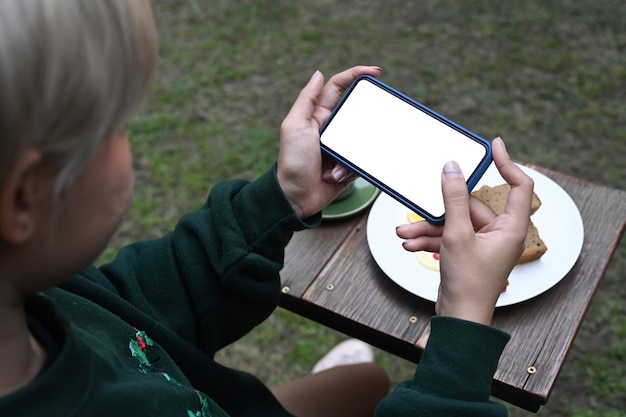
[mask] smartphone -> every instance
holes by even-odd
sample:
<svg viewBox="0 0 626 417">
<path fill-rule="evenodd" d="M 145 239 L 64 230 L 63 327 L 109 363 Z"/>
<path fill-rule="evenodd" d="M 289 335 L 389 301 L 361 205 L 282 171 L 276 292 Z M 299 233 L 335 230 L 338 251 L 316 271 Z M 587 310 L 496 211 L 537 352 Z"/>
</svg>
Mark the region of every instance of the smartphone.
<svg viewBox="0 0 626 417">
<path fill-rule="evenodd" d="M 441 187 L 441 174 L 444 164 L 452 159 L 458 162 L 465 176 L 470 192 L 492 162 L 491 143 L 378 80 L 370 76 L 361 76 L 355 80 L 320 130 L 321 150 L 433 224 L 444 224 L 445 212 Z"/>
</svg>

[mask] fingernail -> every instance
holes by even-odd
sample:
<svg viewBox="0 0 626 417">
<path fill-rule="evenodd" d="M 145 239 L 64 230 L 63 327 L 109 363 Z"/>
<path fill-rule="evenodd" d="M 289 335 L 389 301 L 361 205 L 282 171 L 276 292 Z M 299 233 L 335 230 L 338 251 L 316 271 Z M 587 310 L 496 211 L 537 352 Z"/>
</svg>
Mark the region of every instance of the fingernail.
<svg viewBox="0 0 626 417">
<path fill-rule="evenodd" d="M 460 167 L 456 161 L 448 161 L 444 166 L 443 170 L 444 176 L 445 177 L 449 178 L 454 177 L 462 177 L 463 175 L 461 170 Z"/>
<path fill-rule="evenodd" d="M 336 182 L 341 183 L 350 179 L 352 175 L 351 173 L 348 173 L 342 177 Z"/>
<path fill-rule="evenodd" d="M 370 65 L 368 66 L 379 71 L 382 71 L 382 68 L 379 66 L 374 65 Z"/>
<path fill-rule="evenodd" d="M 312 81 L 316 79 L 321 73 L 319 70 L 316 70 L 311 77 L 310 81 Z"/>
<path fill-rule="evenodd" d="M 343 168 L 340 168 L 332 174 L 334 180 L 339 183 L 345 180 L 350 174 L 347 169 Z"/>
<path fill-rule="evenodd" d="M 409 225 L 404 224 L 397 226 L 395 229 L 396 234 L 397 234 L 407 227 Z"/>
</svg>

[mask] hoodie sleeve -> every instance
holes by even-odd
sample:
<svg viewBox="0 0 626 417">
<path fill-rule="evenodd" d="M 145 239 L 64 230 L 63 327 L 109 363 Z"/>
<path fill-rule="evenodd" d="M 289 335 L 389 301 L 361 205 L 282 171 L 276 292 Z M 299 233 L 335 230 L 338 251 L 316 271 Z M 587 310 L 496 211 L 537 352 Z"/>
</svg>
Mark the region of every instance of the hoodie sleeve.
<svg viewBox="0 0 626 417">
<path fill-rule="evenodd" d="M 377 409 L 376 417 L 402 416 L 407 417 L 420 416 L 437 417 L 441 416 L 492 417 L 508 416 L 505 406 L 489 401 L 492 379 L 495 373 L 500 356 L 511 336 L 494 328 L 471 322 L 448 317 L 433 317 L 431 321 L 431 334 L 412 381 L 407 381 L 401 384 L 383 400 Z"/>
<path fill-rule="evenodd" d="M 140 242 L 124 247 L 112 262 L 103 266 L 97 271 L 91 270 L 86 276 L 112 291 L 211 355 L 220 348 L 238 339 L 266 318 L 276 308 L 280 294 L 279 272 L 283 267 L 285 247 L 295 231 L 316 226 L 321 221 L 321 214 L 303 221 L 297 217 L 279 186 L 275 167 L 253 182 L 242 180 L 226 181 L 215 185 L 203 207 L 182 217 L 173 231 L 159 239 Z"/>
</svg>

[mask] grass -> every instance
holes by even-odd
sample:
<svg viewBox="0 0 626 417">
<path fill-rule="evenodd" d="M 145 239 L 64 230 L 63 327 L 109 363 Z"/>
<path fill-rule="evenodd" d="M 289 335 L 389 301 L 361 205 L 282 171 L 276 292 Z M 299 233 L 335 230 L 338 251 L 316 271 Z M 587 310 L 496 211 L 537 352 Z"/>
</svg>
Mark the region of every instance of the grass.
<svg viewBox="0 0 626 417">
<path fill-rule="evenodd" d="M 136 196 L 129 217 L 100 260 L 109 260 L 120 246 L 135 240 L 156 237 L 171 229 L 180 215 L 201 205 L 213 183 L 233 177 L 254 178 L 271 166 L 277 154 L 279 125 L 297 94 L 316 68 L 328 75 L 358 63 L 383 66 L 382 80 L 483 136 L 503 136 L 514 159 L 548 167 L 610 187 L 626 189 L 626 3 L 617 0 L 535 1 L 518 2 L 453 0 L 363 2 L 331 0 L 297 2 L 281 0 L 241 0 L 235 1 L 153 0 L 160 38 L 160 65 L 144 109 L 130 125 L 137 177 Z M 626 268 L 626 243 L 621 241 L 547 406 L 538 415 L 578 417 L 622 417 L 626 408 L 626 312 L 623 279 Z M 304 374 L 325 351 L 346 336 L 279 309 L 268 321 L 221 354 L 220 360 L 250 370 L 272 384 Z M 410 377 L 415 366 L 378 350 L 375 355 L 396 382 Z M 511 416 L 527 416 L 531 413 L 511 407 Z"/>
</svg>

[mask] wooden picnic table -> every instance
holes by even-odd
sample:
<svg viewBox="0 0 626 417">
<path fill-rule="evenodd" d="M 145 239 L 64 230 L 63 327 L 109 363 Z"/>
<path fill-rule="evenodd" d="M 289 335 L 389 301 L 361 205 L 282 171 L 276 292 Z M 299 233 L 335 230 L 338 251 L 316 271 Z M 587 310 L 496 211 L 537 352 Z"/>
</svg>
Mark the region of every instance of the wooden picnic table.
<svg viewBox="0 0 626 417">
<path fill-rule="evenodd" d="M 323 223 L 319 228 L 296 233 L 286 250 L 285 267 L 281 273 L 283 286 L 282 307 L 408 360 L 418 363 L 429 329 L 429 321 L 434 312 L 434 303 L 413 295 L 396 284 L 383 273 L 372 258 L 366 238 L 367 211 L 347 220 Z M 583 246 L 579 259 L 565 278 L 548 291 L 530 300 L 496 310 L 493 325 L 511 334 L 511 339 L 502 355 L 493 383 L 492 392 L 494 396 L 517 406 L 535 412 L 547 402 L 555 382 L 589 306 L 593 295 L 622 236 L 626 225 L 626 192 L 605 187 L 551 170 L 529 165 L 558 183 L 574 200 L 582 216 L 585 233 Z"/>
</svg>

